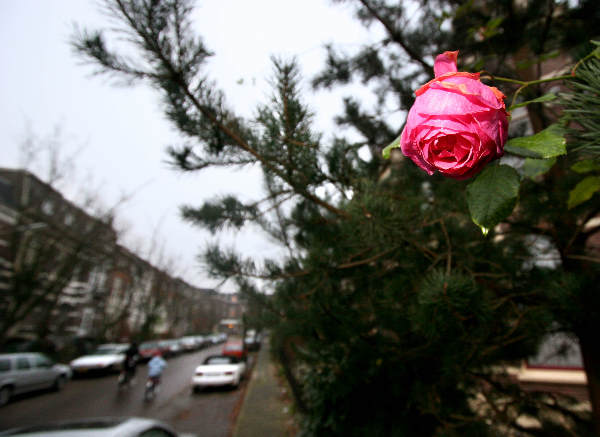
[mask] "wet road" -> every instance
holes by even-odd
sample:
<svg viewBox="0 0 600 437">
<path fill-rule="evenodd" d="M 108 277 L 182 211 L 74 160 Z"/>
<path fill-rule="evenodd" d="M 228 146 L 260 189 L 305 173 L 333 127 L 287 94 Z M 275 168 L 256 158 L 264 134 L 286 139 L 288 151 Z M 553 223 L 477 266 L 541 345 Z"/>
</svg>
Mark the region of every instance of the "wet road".
<svg viewBox="0 0 600 437">
<path fill-rule="evenodd" d="M 0 430 L 14 427 L 46 423 L 52 421 L 105 416 L 135 416 L 155 418 L 168 423 L 180 432 L 191 432 L 203 437 L 226 437 L 230 435 L 233 420 L 239 409 L 242 394 L 248 381 L 247 376 L 238 390 L 233 390 L 228 388 L 207 390 L 199 394 L 192 394 L 189 383 L 194 370 L 206 356 L 219 353 L 222 346 L 218 345 L 170 359 L 162 377 L 160 391 L 154 400 L 146 403 L 143 398 L 144 386 L 147 370 L 145 365 L 139 366 L 133 387 L 117 390 L 117 375 L 110 375 L 76 379 L 69 382 L 61 392 L 42 392 L 16 398 L 0 409 Z M 248 364 L 251 369 L 253 356 L 251 356 Z"/>
</svg>

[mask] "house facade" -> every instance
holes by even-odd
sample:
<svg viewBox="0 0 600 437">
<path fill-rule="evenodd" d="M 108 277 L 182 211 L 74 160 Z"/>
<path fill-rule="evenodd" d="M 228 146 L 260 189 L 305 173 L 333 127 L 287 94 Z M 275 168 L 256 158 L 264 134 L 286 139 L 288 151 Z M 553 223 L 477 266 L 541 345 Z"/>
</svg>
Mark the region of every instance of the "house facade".
<svg viewBox="0 0 600 437">
<path fill-rule="evenodd" d="M 93 216 L 64 197 L 52 187 L 25 170 L 0 168 L 0 315 L 3 331 L 2 343 L 11 338 L 31 339 L 42 338 L 52 342 L 57 348 L 68 347 L 74 340 L 107 341 L 122 341 L 127 339 L 168 338 L 214 331 L 218 321 L 241 308 L 238 302 L 211 289 L 196 287 L 156 266 L 119 244 L 110 214 L 103 217 Z"/>
</svg>

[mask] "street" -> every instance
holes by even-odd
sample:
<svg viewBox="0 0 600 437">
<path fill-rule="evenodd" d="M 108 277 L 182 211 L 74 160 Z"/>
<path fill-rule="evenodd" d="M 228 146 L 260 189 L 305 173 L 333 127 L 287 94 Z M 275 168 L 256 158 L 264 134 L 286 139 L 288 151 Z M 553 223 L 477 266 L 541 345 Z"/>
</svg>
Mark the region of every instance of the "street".
<svg viewBox="0 0 600 437">
<path fill-rule="evenodd" d="M 106 416 L 133 416 L 150 417 L 164 421 L 180 432 L 191 432 L 203 437 L 228 437 L 241 400 L 241 395 L 248 381 L 249 373 L 238 389 L 223 388 L 206 390 L 198 394 L 192 394 L 189 383 L 195 368 L 208 355 L 220 353 L 222 345 L 216 345 L 205 349 L 170 359 L 162 377 L 160 390 L 155 399 L 149 402 L 144 401 L 143 396 L 147 370 L 145 365 L 138 366 L 136 378 L 133 386 L 119 390 L 117 386 L 117 374 L 73 379 L 61 392 L 46 391 L 17 397 L 0 409 L 0 430 L 21 426 L 40 424 L 54 421 Z M 253 353 L 249 358 L 248 367 L 252 368 Z"/>
</svg>

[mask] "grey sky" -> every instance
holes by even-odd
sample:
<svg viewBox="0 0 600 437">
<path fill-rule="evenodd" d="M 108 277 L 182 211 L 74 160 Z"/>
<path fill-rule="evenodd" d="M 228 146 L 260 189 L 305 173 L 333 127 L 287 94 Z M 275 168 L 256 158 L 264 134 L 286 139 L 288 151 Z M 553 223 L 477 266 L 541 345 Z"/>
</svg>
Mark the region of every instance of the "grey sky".
<svg viewBox="0 0 600 437">
<path fill-rule="evenodd" d="M 240 172 L 212 171 L 191 175 L 178 174 L 166 165 L 165 146 L 179 143 L 179 136 L 162 117 L 159 94 L 144 85 L 122 88 L 112 86 L 107 78 L 90 76 L 91 67 L 81 66 L 68 45 L 73 23 L 92 28 L 104 28 L 108 23 L 94 0 L 0 0 L 0 145 L 0 166 L 19 167 L 18 146 L 28 128 L 38 137 L 49 137 L 56 125 L 61 127 L 65 151 L 72 151 L 83 145 L 72 184 L 64 190 L 68 198 L 76 197 L 77 187 L 91 175 L 106 205 L 114 203 L 123 192 L 135 194 L 131 200 L 120 208 L 119 218 L 129 226 L 124 242 L 147 252 L 155 230 L 167 256 L 177 260 L 176 272 L 193 284 L 203 287 L 215 286 L 216 282 L 205 277 L 195 260 L 197 253 L 212 236 L 181 221 L 178 215 L 178 207 L 183 204 L 197 205 L 219 193 L 239 193 L 248 198 L 256 199 L 260 191 L 260 180 L 251 168 Z M 207 72 L 225 90 L 228 102 L 242 114 L 249 116 L 257 103 L 265 101 L 269 90 L 267 83 L 271 70 L 270 55 L 297 56 L 307 80 L 321 68 L 324 57 L 323 44 L 329 41 L 355 51 L 370 36 L 353 18 L 348 6 L 335 6 L 324 0 L 207 0 L 197 2 L 195 27 L 206 44 L 217 55 L 210 60 Z M 226 236 L 221 240 L 249 255 L 260 256 L 277 252 L 262 236 L 251 231 Z M 317 116 L 317 126 L 331 133 L 331 118 L 340 108 L 340 92 L 306 96 Z"/>
</svg>

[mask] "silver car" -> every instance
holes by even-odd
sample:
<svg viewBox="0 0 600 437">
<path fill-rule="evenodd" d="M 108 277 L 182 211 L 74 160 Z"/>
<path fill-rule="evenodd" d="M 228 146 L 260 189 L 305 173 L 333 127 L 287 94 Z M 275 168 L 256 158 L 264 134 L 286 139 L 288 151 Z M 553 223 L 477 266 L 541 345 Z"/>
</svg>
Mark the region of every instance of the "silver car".
<svg viewBox="0 0 600 437">
<path fill-rule="evenodd" d="M 39 426 L 33 426 L 9 430 L 0 433 L 0 436 L 45 437 L 158 437 L 194 437 L 196 434 L 178 434 L 165 423 L 151 419 L 135 417 L 129 418 L 94 418 L 78 420 L 74 421 L 62 422 Z"/>
<path fill-rule="evenodd" d="M 7 403 L 13 395 L 19 394 L 42 389 L 52 388 L 59 390 L 63 388 L 65 384 L 71 376 L 71 371 L 68 366 L 55 363 L 45 355 L 40 353 L 12 353 L 10 354 L 0 354 L 0 406 Z"/>
</svg>

